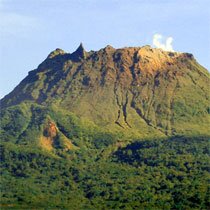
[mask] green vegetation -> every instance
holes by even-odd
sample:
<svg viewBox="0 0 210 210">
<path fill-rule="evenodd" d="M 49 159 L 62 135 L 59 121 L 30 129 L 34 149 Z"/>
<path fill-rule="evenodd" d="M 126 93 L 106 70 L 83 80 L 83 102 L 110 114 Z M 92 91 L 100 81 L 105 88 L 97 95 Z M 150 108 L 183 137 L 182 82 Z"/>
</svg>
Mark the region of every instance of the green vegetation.
<svg viewBox="0 0 210 210">
<path fill-rule="evenodd" d="M 103 150 L 95 148 L 71 151 L 65 154 L 65 157 L 51 155 L 36 149 L 29 148 L 11 143 L 2 143 L 1 148 L 1 201 L 3 210 L 7 205 L 11 208 L 39 208 L 48 209 L 55 208 L 78 209 L 168 209 L 207 209 L 209 204 L 209 195 L 208 182 L 209 176 L 208 172 L 209 168 L 209 143 L 208 138 L 201 137 L 195 138 L 176 137 L 165 140 L 160 140 L 156 139 L 149 141 L 136 141 L 123 148 L 119 148 L 114 153 L 110 153 L 109 157 L 103 157 Z"/>
<path fill-rule="evenodd" d="M 46 107 L 27 102 L 2 110 L 1 115 L 1 186 L 1 209 L 41 208 L 46 209 L 56 208 L 77 209 L 133 209 L 137 208 L 146 209 L 207 209 L 209 203 L 208 175 L 209 160 L 209 142 L 207 137 L 177 137 L 160 139 L 156 138 L 141 140 L 127 136 L 125 133 L 109 132 L 89 121 L 78 117 L 74 114 L 54 106 Z M 40 137 L 49 135 L 49 122 L 54 123 L 58 129 L 51 151 L 38 142 Z M 69 149 L 66 145 L 66 140 L 74 146 Z"/>
<path fill-rule="evenodd" d="M 1 181 L 1 209 L 41 208 L 46 209 L 56 208 L 77 209 L 133 209 L 137 208 L 146 209 L 207 209 L 209 202 L 208 174 L 209 166 L 209 144 L 208 137 L 176 137 L 160 139 L 156 138 L 140 140 L 134 138 L 127 138 L 125 134 L 108 132 L 88 120 L 81 119 L 72 113 L 58 108 L 54 106 L 46 108 L 42 106 L 27 102 L 1 111 Z M 52 150 L 48 150 L 40 145 L 38 139 L 45 134 L 49 121 L 54 122 L 58 130 Z M 74 146 L 69 149 L 65 146 L 66 140 Z"/>
</svg>

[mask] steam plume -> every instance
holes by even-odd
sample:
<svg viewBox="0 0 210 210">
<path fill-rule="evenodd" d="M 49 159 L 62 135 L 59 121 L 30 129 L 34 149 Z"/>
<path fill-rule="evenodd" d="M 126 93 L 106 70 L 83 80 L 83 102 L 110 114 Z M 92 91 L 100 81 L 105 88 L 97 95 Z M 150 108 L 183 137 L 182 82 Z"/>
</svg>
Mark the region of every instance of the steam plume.
<svg viewBox="0 0 210 210">
<path fill-rule="evenodd" d="M 166 51 L 174 51 L 173 48 L 172 44 L 173 40 L 173 38 L 172 37 L 168 37 L 165 39 L 165 43 L 162 42 L 163 36 L 160 34 L 154 34 L 153 39 L 153 44 L 155 47 L 160 48 Z"/>
</svg>

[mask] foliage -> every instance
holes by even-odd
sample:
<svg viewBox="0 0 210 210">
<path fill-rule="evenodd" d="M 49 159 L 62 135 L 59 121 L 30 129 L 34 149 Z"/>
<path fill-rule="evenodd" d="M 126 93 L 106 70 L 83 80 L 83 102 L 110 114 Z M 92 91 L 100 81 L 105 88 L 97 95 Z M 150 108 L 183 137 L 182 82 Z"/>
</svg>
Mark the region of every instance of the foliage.
<svg viewBox="0 0 210 210">
<path fill-rule="evenodd" d="M 207 209 L 209 204 L 208 176 L 209 162 L 209 143 L 207 137 L 175 137 L 168 139 L 158 139 L 143 141 L 137 140 L 123 148 L 119 148 L 104 159 L 103 154 L 103 150 L 97 147 L 90 149 L 82 149 L 68 152 L 62 157 L 56 156 L 37 149 L 6 142 L 1 144 L 1 202 L 5 209 L 10 205 L 11 208 L 43 208 L 47 209 L 54 208 L 79 209 Z M 111 136 L 107 136 L 109 140 Z"/>
</svg>

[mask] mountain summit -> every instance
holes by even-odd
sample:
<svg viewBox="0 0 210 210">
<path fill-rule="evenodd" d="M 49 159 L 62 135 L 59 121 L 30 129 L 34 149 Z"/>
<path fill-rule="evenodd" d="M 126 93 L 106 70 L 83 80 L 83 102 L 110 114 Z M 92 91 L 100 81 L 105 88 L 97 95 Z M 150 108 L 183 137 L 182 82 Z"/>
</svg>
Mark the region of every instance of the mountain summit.
<svg viewBox="0 0 210 210">
<path fill-rule="evenodd" d="M 79 47 L 77 49 L 73 54 L 72 52 L 72 57 L 75 57 L 77 59 L 85 59 L 86 57 L 86 53 L 82 43 L 80 43 Z"/>
<path fill-rule="evenodd" d="M 208 112 L 209 93 L 208 95 L 209 74 L 207 70 L 197 63 L 192 54 L 186 53 L 168 52 L 148 46 L 140 47 L 129 47 L 118 49 L 108 46 L 98 51 L 94 51 L 86 52 L 82 44 L 80 44 L 76 51 L 71 54 L 67 53 L 60 49 L 51 52 L 45 61 L 39 65 L 37 69 L 30 71 L 27 77 L 9 94 L 0 101 L 3 108 L 19 104 L 27 101 L 46 106 L 54 104 L 63 110 L 67 110 L 77 115 L 78 117 L 90 120 L 97 125 L 111 129 L 133 130 L 143 135 L 148 134 L 153 132 L 166 135 L 189 133 L 201 133 L 206 131 Z"/>
</svg>

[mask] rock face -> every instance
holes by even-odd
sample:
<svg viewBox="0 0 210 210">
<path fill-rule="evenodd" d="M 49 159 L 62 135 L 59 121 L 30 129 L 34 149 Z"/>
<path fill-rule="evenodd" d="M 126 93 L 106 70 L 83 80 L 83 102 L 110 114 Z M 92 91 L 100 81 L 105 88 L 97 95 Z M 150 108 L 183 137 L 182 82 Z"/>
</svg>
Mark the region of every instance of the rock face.
<svg viewBox="0 0 210 210">
<path fill-rule="evenodd" d="M 49 121 L 44 129 L 44 136 L 48 137 L 52 139 L 56 137 L 57 133 L 57 129 L 55 124 L 54 123 Z"/>
<path fill-rule="evenodd" d="M 56 142 L 57 130 L 56 125 L 52 122 L 49 121 L 45 126 L 44 129 L 43 136 L 41 136 L 40 141 L 40 145 L 44 148 L 50 151 L 54 148 L 52 147 L 56 144 L 55 140 Z"/>
<path fill-rule="evenodd" d="M 39 145 L 43 148 L 49 151 L 51 151 L 60 147 L 65 150 L 69 150 L 73 149 L 73 146 L 70 140 L 59 131 L 55 123 L 49 120 L 45 123 L 43 130 L 43 133 L 40 138 Z M 62 146 L 61 145 L 62 143 Z"/>
<path fill-rule="evenodd" d="M 167 135 L 178 134 L 201 134 L 209 132 L 207 120 L 208 120 L 209 100 L 208 88 L 210 83 L 209 74 L 207 70 L 198 64 L 192 55 L 188 53 L 168 52 L 146 46 L 142 47 L 131 47 L 118 49 L 108 46 L 98 51 L 94 51 L 86 52 L 82 44 L 72 54 L 66 53 L 60 49 L 51 52 L 45 61 L 39 65 L 37 69 L 30 71 L 27 77 L 9 94 L 1 100 L 2 107 L 5 108 L 18 104 L 25 101 L 31 101 L 45 106 L 53 104 L 64 110 L 70 111 L 79 117 L 87 119 L 102 127 L 109 129 L 113 127 L 117 129 L 142 132 L 150 132 L 152 129 L 161 134 Z"/>
</svg>

